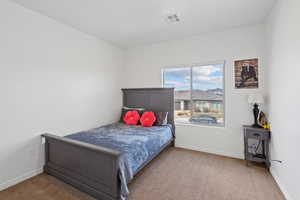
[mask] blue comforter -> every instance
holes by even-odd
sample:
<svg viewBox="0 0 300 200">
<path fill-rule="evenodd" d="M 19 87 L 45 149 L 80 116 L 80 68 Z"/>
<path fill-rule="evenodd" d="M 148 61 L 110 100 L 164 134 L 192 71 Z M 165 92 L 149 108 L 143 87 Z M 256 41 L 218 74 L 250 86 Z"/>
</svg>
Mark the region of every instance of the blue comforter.
<svg viewBox="0 0 300 200">
<path fill-rule="evenodd" d="M 146 127 L 138 126 L 132 126 L 126 125 L 122 123 L 114 123 L 109 125 L 104 126 L 86 131 L 81 132 L 66 136 L 68 138 L 80 141 L 113 149 L 121 152 L 121 156 L 119 160 L 120 176 L 121 181 L 122 185 L 121 192 L 123 197 L 128 195 L 127 181 L 129 182 L 142 165 L 150 159 L 166 144 L 173 138 L 171 125 L 161 126 Z"/>
</svg>

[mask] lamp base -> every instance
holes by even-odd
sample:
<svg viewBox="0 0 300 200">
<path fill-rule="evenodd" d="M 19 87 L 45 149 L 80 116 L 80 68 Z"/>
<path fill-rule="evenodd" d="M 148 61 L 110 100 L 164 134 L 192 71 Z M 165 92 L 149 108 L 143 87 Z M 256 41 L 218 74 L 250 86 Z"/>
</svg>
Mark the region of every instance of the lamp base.
<svg viewBox="0 0 300 200">
<path fill-rule="evenodd" d="M 259 110 L 258 105 L 256 102 L 253 106 L 253 110 L 254 120 L 254 125 L 253 123 L 252 127 L 257 128 L 263 128 L 258 124 L 258 120 Z"/>
</svg>

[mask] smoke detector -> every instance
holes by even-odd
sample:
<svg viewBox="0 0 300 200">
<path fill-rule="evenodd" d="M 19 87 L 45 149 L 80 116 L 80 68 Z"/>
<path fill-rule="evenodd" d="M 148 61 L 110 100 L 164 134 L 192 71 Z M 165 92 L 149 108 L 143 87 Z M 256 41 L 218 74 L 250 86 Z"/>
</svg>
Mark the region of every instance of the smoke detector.
<svg viewBox="0 0 300 200">
<path fill-rule="evenodd" d="M 165 18 L 166 22 L 169 23 L 175 23 L 180 21 L 180 19 L 178 15 L 179 14 L 167 14 Z"/>
</svg>

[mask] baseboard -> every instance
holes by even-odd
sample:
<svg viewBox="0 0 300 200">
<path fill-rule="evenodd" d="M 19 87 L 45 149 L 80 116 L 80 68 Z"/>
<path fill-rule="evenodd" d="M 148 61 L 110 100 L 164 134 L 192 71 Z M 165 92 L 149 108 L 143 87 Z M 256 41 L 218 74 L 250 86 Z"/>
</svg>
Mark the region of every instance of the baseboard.
<svg viewBox="0 0 300 200">
<path fill-rule="evenodd" d="M 295 200 L 291 198 L 291 197 L 284 186 L 280 180 L 280 179 L 277 172 L 276 171 L 272 166 L 270 169 L 270 172 L 276 182 L 284 196 L 286 200 Z"/>
<path fill-rule="evenodd" d="M 3 183 L 0 183 L 0 191 L 1 191 L 17 184 L 30 178 L 42 173 L 43 172 L 43 168 L 38 169 L 34 170 L 33 170 L 22 175 L 13 179 L 7 181 Z"/>
<path fill-rule="evenodd" d="M 175 146 L 181 148 L 197 151 L 209 153 L 223 156 L 228 157 L 240 159 L 245 159 L 242 156 L 235 153 L 236 154 L 229 152 L 215 150 L 204 148 L 200 148 L 197 146 L 182 144 L 180 144 L 176 143 Z"/>
</svg>

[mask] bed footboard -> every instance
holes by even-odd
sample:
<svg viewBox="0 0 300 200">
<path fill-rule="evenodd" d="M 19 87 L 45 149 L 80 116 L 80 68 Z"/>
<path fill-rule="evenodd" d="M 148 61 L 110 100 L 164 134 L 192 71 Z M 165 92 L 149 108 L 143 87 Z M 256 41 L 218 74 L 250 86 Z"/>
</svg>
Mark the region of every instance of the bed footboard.
<svg viewBox="0 0 300 200">
<path fill-rule="evenodd" d="M 45 162 L 44 171 L 49 174 L 54 176 L 95 197 L 100 200 L 119 200 L 120 196 L 120 181 L 118 175 L 118 159 L 120 155 L 120 152 L 105 148 L 57 136 L 50 134 L 45 134 L 41 135 L 45 138 Z"/>
</svg>

